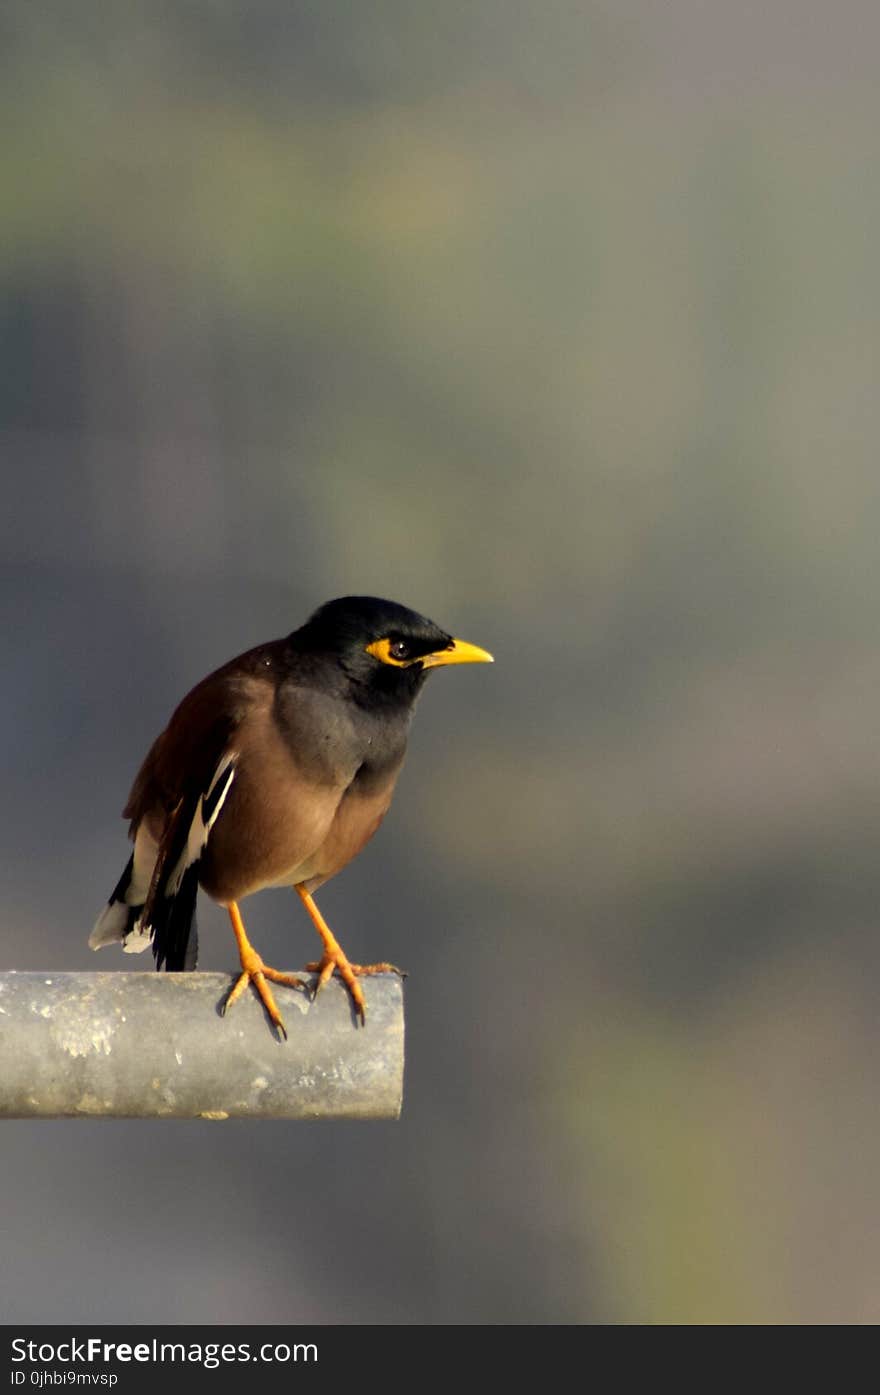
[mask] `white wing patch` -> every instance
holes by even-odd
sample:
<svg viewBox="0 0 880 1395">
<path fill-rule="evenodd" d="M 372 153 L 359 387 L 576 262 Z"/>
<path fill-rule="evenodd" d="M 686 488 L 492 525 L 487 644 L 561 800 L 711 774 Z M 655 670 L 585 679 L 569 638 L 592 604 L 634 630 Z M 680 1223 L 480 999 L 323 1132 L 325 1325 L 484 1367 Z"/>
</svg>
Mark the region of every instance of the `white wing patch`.
<svg viewBox="0 0 880 1395">
<path fill-rule="evenodd" d="M 199 800 L 189 831 L 185 848 L 167 883 L 166 896 L 173 897 L 179 889 L 186 869 L 199 859 L 207 843 L 210 831 L 219 816 L 232 784 L 236 771 L 237 753 L 225 753 L 219 764 L 207 791 Z"/>
<path fill-rule="evenodd" d="M 207 792 L 199 803 L 206 831 L 210 831 L 216 821 L 231 787 L 236 770 L 237 752 L 232 752 L 223 757 L 219 765 Z"/>
</svg>

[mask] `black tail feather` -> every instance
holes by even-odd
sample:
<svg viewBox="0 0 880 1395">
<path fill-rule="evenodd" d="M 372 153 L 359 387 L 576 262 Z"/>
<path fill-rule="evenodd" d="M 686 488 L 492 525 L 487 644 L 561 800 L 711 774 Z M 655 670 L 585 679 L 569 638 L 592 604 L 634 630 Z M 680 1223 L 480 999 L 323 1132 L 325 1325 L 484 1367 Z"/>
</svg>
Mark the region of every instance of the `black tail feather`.
<svg viewBox="0 0 880 1395">
<path fill-rule="evenodd" d="M 194 863 L 185 870 L 179 888 L 173 896 L 167 898 L 160 894 L 154 897 L 151 912 L 152 948 L 157 968 L 169 971 L 190 971 L 196 968 L 198 953 L 198 937 L 195 913 L 198 888 L 198 864 Z"/>
</svg>

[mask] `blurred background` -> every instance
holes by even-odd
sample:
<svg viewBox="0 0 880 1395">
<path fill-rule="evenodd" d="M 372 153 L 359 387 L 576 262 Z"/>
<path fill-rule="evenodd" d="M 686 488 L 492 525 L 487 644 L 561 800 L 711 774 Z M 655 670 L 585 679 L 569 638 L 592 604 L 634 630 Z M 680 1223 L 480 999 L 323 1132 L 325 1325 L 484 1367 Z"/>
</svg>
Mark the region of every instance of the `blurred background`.
<svg viewBox="0 0 880 1395">
<path fill-rule="evenodd" d="M 141 757 L 184 690 L 238 650 L 291 631 L 324 599 L 353 591 L 393 596 L 496 654 L 495 668 L 443 672 L 427 685 L 394 808 L 375 842 L 319 899 L 352 959 L 389 959 L 407 967 L 407 1092 L 401 1123 L 5 1123 L 2 1313 L 5 1322 L 873 1322 L 880 1318 L 878 949 L 880 764 L 878 321 L 880 8 L 866 0 L 773 0 L 762 6 L 694 0 L 450 0 L 432 7 L 395 0 L 13 3 L 0 10 L 0 376 L 4 966 L 24 970 L 133 968 L 114 950 L 95 960 L 85 940 L 128 855 L 120 810 Z M 282 890 L 249 901 L 247 922 L 266 961 L 294 969 L 315 953 L 315 935 L 295 898 Z M 202 968 L 236 968 L 225 914 L 202 905 Z"/>
</svg>

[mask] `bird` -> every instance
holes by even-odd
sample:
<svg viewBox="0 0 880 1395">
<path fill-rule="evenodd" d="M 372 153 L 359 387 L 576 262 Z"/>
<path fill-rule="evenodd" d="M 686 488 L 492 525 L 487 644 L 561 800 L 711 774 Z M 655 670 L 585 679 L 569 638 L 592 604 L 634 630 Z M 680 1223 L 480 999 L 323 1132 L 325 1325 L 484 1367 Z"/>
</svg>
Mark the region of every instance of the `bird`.
<svg viewBox="0 0 880 1395">
<path fill-rule="evenodd" d="M 240 900 L 267 887 L 293 886 L 322 940 L 322 956 L 305 967 L 317 976 L 313 996 L 338 972 L 350 995 L 355 1024 L 366 1025 L 366 1000 L 359 980 L 379 972 L 401 972 L 388 963 L 361 965 L 350 962 L 314 901 L 314 893 L 359 853 L 377 830 L 390 805 L 403 761 L 415 705 L 430 670 L 441 666 L 494 661 L 486 650 L 457 638 L 416 612 L 395 602 L 369 596 L 345 596 L 325 603 L 288 636 L 248 649 L 204 678 L 184 697 L 144 758 L 123 811 L 135 847 L 88 940 L 93 950 L 119 942 L 128 953 L 152 948 L 157 970 L 192 971 L 197 963 L 196 901 L 199 888 L 228 911 L 238 950 L 241 970 L 219 1011 L 224 1015 L 251 983 L 280 1039 L 288 1035 L 269 983 L 306 989 L 303 979 L 268 966 L 250 943 L 239 908 Z"/>
</svg>

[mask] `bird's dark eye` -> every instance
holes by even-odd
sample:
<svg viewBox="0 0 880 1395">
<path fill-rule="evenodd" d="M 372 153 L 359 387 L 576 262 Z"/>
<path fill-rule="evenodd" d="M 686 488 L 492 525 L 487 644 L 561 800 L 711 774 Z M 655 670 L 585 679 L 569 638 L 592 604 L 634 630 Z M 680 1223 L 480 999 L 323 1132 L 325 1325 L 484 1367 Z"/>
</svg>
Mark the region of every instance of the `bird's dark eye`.
<svg viewBox="0 0 880 1395">
<path fill-rule="evenodd" d="M 405 641 L 401 640 L 391 641 L 389 648 L 389 654 L 391 658 L 400 661 L 404 661 L 410 657 L 410 647 Z"/>
</svg>

